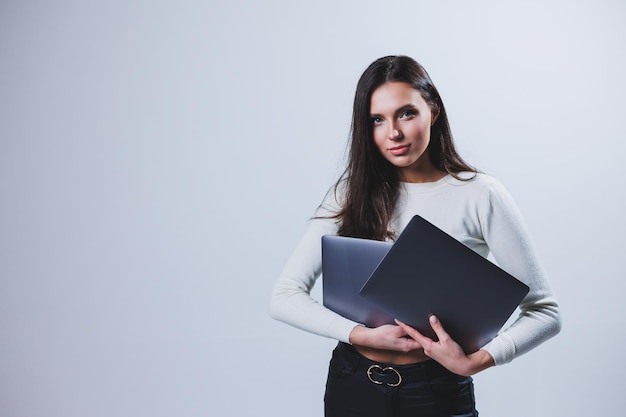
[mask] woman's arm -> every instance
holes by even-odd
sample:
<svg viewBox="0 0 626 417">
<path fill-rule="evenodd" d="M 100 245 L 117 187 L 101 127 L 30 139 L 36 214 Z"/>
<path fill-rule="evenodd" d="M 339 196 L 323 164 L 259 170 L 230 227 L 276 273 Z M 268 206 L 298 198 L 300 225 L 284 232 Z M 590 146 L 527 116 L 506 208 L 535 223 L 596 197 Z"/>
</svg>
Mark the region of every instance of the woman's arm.
<svg viewBox="0 0 626 417">
<path fill-rule="evenodd" d="M 345 342 L 349 342 L 349 335 L 353 328 L 359 324 L 341 316 L 326 308 L 311 297 L 310 293 L 321 272 L 321 236 L 328 234 L 336 234 L 336 226 L 333 219 L 326 219 L 314 218 L 309 221 L 302 237 L 279 276 L 272 290 L 270 304 L 270 313 L 271 317 L 306 331 Z"/>
<path fill-rule="evenodd" d="M 557 302 L 548 280 L 547 275 L 533 246 L 525 225 L 515 204 L 507 191 L 499 182 L 495 181 L 489 187 L 480 205 L 479 216 L 483 236 L 499 266 L 529 286 L 529 292 L 520 304 L 520 313 L 516 321 L 482 348 L 490 353 L 497 365 L 507 363 L 557 334 L 561 328 L 561 319 Z"/>
<path fill-rule="evenodd" d="M 273 318 L 309 332 L 348 343 L 378 349 L 407 352 L 421 347 L 418 342 L 406 337 L 407 333 L 397 325 L 386 325 L 375 328 L 367 328 L 328 309 L 311 297 L 310 293 L 321 271 L 321 237 L 326 234 L 336 234 L 336 227 L 332 219 L 315 219 L 310 220 L 303 236 L 284 268 L 274 286 L 270 302 L 270 314 Z"/>
</svg>

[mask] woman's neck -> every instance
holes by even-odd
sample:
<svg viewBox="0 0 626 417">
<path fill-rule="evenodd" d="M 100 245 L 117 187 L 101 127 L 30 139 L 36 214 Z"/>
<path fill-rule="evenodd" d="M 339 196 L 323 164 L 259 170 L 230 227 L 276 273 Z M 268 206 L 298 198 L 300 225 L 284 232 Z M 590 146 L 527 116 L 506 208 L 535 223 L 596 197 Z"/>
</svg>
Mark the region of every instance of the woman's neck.
<svg viewBox="0 0 626 417">
<path fill-rule="evenodd" d="M 447 172 L 431 167 L 433 169 L 421 170 L 400 170 L 399 175 L 400 181 L 410 183 L 419 183 L 434 182 L 439 180 L 447 175 Z"/>
</svg>

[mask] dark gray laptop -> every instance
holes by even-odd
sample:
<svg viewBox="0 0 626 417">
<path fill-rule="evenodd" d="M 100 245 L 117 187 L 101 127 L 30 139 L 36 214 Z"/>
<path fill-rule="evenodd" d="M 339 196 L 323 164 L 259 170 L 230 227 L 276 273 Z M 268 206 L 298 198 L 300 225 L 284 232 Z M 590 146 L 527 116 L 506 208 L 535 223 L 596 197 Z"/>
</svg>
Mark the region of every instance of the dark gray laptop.
<svg viewBox="0 0 626 417">
<path fill-rule="evenodd" d="M 474 352 L 494 338 L 529 290 L 528 286 L 419 216 L 414 216 L 360 291 L 362 296 L 370 300 L 389 315 L 414 327 L 424 334 L 437 340 L 428 321 L 429 315 L 436 314 L 447 332 L 468 353 Z"/>
<path fill-rule="evenodd" d="M 347 318 L 374 328 L 384 324 L 395 324 L 392 317 L 383 312 L 377 305 L 360 295 L 359 291 L 391 247 L 393 243 L 372 240 L 328 235 L 322 237 L 322 267 L 323 303 L 326 307 Z"/>
</svg>

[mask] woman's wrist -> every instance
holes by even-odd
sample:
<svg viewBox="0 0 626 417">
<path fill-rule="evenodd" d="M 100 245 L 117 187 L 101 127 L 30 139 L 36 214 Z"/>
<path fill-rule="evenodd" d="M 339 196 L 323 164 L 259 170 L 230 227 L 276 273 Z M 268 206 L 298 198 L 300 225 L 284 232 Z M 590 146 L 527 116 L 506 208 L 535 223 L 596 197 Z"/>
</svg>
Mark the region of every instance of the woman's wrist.
<svg viewBox="0 0 626 417">
<path fill-rule="evenodd" d="M 367 330 L 367 328 L 366 327 L 361 325 L 356 325 L 352 330 L 349 335 L 349 343 L 353 345 L 364 345 L 363 341 L 364 335 L 364 334 Z"/>
<path fill-rule="evenodd" d="M 495 361 L 489 352 L 483 349 L 481 349 L 469 355 L 470 362 L 469 367 L 466 373 L 468 376 L 473 375 L 491 367 L 495 365 Z"/>
</svg>

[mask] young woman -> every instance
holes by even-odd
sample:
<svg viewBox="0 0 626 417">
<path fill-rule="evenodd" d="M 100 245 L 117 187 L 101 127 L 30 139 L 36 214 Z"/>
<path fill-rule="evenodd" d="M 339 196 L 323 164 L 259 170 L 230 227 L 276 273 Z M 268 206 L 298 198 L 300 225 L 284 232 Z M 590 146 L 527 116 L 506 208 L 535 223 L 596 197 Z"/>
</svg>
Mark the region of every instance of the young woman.
<svg viewBox="0 0 626 417">
<path fill-rule="evenodd" d="M 507 363 L 558 333 L 561 325 L 558 306 L 516 206 L 505 189 L 497 180 L 474 169 L 459 156 L 455 148 L 443 102 L 426 71 L 413 59 L 403 56 L 389 56 L 377 60 L 368 67 L 358 82 L 354 103 L 349 160 L 345 172 L 325 198 L 308 225 L 303 237 L 278 278 L 272 293 L 270 312 L 272 317 L 302 329 L 340 341 L 331 358 L 325 396 L 325 416 L 330 417 L 371 416 L 478 416 L 474 402 L 472 375 L 492 366 Z M 310 291 L 321 272 L 321 236 L 331 234 L 379 240 L 393 240 L 417 213 L 486 258 L 490 251 L 501 267 L 528 285 L 531 289 L 520 305 L 520 314 L 516 321 L 480 350 L 467 356 L 448 334 L 434 315 L 430 321 L 439 340 L 435 342 L 402 323 L 369 328 L 349 320 L 327 309 L 310 297 Z"/>
</svg>

